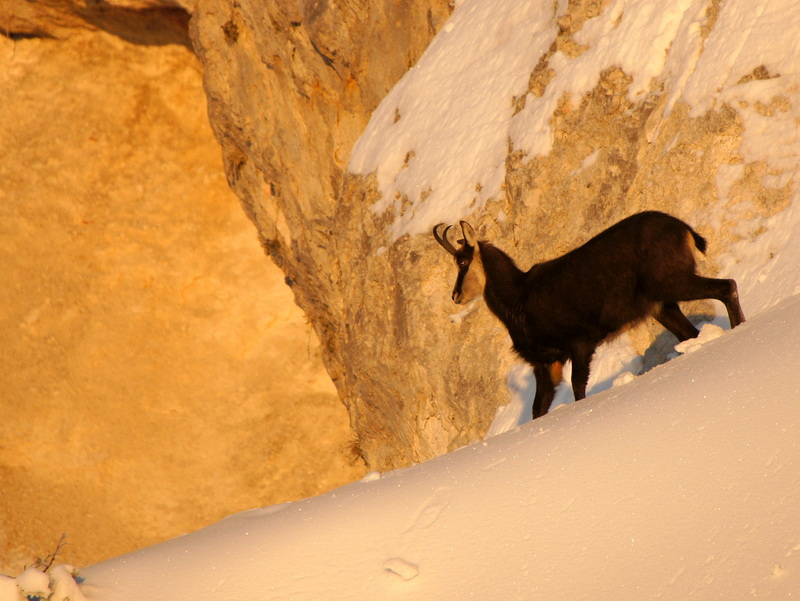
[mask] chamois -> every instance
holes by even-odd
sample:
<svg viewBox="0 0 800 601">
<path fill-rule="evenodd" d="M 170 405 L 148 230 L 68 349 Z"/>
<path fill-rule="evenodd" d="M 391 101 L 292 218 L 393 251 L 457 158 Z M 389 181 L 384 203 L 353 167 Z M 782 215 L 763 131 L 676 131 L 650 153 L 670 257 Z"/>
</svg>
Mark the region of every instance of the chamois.
<svg viewBox="0 0 800 601">
<path fill-rule="evenodd" d="M 562 381 L 562 368 L 567 359 L 572 362 L 572 384 L 576 401 L 585 398 L 591 359 L 598 345 L 627 326 L 652 316 L 681 341 L 695 337 L 700 333 L 681 311 L 677 302 L 704 299 L 715 299 L 724 302 L 732 328 L 745 320 L 739 301 L 736 282 L 732 279 L 713 279 L 697 275 L 693 249 L 705 252 L 706 240 L 681 220 L 662 212 L 646 211 L 626 218 L 602 232 L 581 246 L 556 259 L 534 265 L 526 272 L 520 270 L 508 255 L 488 242 L 478 239 L 472 226 L 464 220 L 460 222 L 463 238 L 458 249 L 447 238 L 451 227 L 441 223 L 432 230 L 436 241 L 456 259 L 458 274 L 451 298 L 458 304 L 465 303 L 482 294 L 488 307 L 507 328 L 515 351 L 533 367 L 537 384 L 533 407 L 533 419 L 549 411 L 557 385 Z"/>
</svg>

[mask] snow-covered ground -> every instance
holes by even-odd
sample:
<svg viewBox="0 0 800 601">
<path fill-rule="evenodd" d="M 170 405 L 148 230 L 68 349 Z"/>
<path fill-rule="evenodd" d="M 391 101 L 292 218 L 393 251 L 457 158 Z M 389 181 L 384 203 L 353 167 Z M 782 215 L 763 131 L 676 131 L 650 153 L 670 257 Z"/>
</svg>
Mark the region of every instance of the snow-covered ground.
<svg viewBox="0 0 800 601">
<path fill-rule="evenodd" d="M 771 218 L 753 218 L 740 224 L 747 241 L 729 247 L 721 260 L 725 276 L 737 278 L 748 321 L 736 330 L 720 332 L 724 319 L 705 326 L 700 340 L 681 345 L 677 358 L 640 376 L 638 359 L 624 341 L 604 348 L 593 365 L 594 395 L 524 425 L 531 383 L 523 367 L 508 376 L 514 400 L 497 418 L 487 439 L 415 467 L 377 475 L 305 501 L 238 514 L 195 533 L 81 570 L 83 595 L 98 601 L 413 599 L 785 599 L 800 597 L 800 404 L 800 194 L 793 189 L 791 207 Z M 549 150 L 551 104 L 564 90 L 586 91 L 608 65 L 619 64 L 634 77 L 632 93 L 661 76 L 674 99 L 684 98 L 700 113 L 716 103 L 736 100 L 746 129 L 741 151 L 747 161 L 762 160 L 782 174 L 773 185 L 788 185 L 800 166 L 797 127 L 800 102 L 769 122 L 746 107 L 782 92 L 796 100 L 800 79 L 800 4 L 792 0 L 721 4 L 718 24 L 703 43 L 699 31 L 709 0 L 613 0 L 600 16 L 586 24 L 578 41 L 591 47 L 542 98 L 530 100 L 523 111 L 512 116 L 509 96 L 523 92 L 534 63 L 555 29 L 550 0 L 463 0 L 420 62 L 387 97 L 354 150 L 351 170 L 377 173 L 385 201 L 375 210 L 387 209 L 397 193 L 409 196 L 410 209 L 399 204 L 389 238 L 428 231 L 433 222 L 454 220 L 479 208 L 501 183 L 508 137 L 533 154 Z M 730 87 L 762 63 L 782 77 Z M 738 174 L 734 168 L 717 177 L 721 201 Z M 15 580 L 0 580 L 0 601 L 14 600 Z M 463 161 L 446 161 L 445 153 L 456 153 Z M 717 209 L 710 206 L 705 216 L 712 222 Z"/>
<path fill-rule="evenodd" d="M 204 530 L 82 570 L 84 594 L 97 600 L 312 599 L 445 599 L 787 599 L 800 593 L 800 382 L 795 368 L 800 356 L 800 294 L 756 316 L 741 327 L 622 386 L 562 408 L 534 422 L 412 468 L 368 476 L 364 480 L 305 501 L 235 515 Z"/>
</svg>

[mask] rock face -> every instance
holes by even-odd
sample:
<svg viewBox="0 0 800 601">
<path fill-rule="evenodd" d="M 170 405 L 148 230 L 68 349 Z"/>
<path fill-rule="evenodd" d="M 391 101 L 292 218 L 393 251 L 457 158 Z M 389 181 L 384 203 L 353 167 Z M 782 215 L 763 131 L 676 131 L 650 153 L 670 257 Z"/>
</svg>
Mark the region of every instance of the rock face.
<svg viewBox="0 0 800 601">
<path fill-rule="evenodd" d="M 229 180 L 323 341 L 327 367 L 350 411 L 351 422 L 369 466 L 380 470 L 422 460 L 479 437 L 508 394 L 502 376 L 512 361 L 503 329 L 477 304 L 458 314 L 448 298 L 454 274 L 450 260 L 427 234 L 390 237 L 387 231 L 397 217 L 415 211 L 437 184 L 417 181 L 422 201 L 398 192 L 385 211 L 376 209 L 383 185 L 373 173 L 345 174 L 349 152 L 367 114 L 418 54 L 449 12 L 446 3 L 298 3 L 290 9 L 271 2 L 209 0 L 193 19 L 192 37 L 204 63 L 212 124 L 223 147 Z M 542 39 L 530 60 L 528 86 L 506 99 L 510 126 L 503 184 L 496 193 L 449 218 L 468 218 L 524 266 L 558 255 L 630 213 L 646 208 L 666 210 L 693 223 L 709 241 L 712 252 L 701 270 L 713 273 L 723 245 L 757 234 L 736 228 L 743 216 L 772 215 L 787 205 L 791 187 L 791 169 L 761 156 L 746 135 L 745 122 L 759 120 L 759 126 L 791 127 L 791 78 L 780 79 L 782 59 L 766 60 L 762 51 L 724 55 L 733 38 L 747 40 L 742 23 L 726 20 L 725 4 L 715 0 L 694 3 L 665 21 L 645 17 L 655 4 L 580 0 L 554 4 L 552 13 L 533 11 Z M 625 56 L 607 58 L 598 49 L 604 35 L 624 35 L 627 27 L 650 23 L 667 22 L 671 28 L 646 38 L 653 46 Z M 690 81 L 700 72 L 704 57 L 730 56 L 717 97 L 694 98 Z M 392 149 L 408 161 L 418 160 L 410 140 Z M 515 139 L 531 139 L 541 129 L 547 142 L 534 151 Z M 749 26 L 769 27 L 769 11 L 752 15 Z M 645 329 L 633 336 L 641 349 L 651 346 L 652 334 Z M 590 73 L 575 93 L 563 82 Z M 447 90 L 435 90 L 444 106 L 452 100 Z M 455 9 L 466 13 L 475 7 L 466 0 Z M 416 118 L 395 109 L 395 120 Z M 708 306 L 697 306 L 694 314 L 708 312 Z M 680 53 L 689 44 L 695 53 Z"/>
<path fill-rule="evenodd" d="M 399 443 L 388 431 L 379 438 L 361 428 L 360 395 L 351 388 L 349 370 L 359 371 L 357 364 L 348 365 L 346 346 L 351 345 L 348 329 L 367 353 L 373 352 L 372 340 L 386 335 L 363 327 L 365 323 L 349 319 L 344 307 L 343 277 L 351 277 L 349 263 L 361 260 L 352 244 L 363 235 L 345 241 L 349 226 L 342 227 L 339 195 L 351 148 L 379 101 L 414 62 L 451 11 L 447 1 L 359 2 L 345 3 L 211 0 L 203 3 L 192 22 L 192 36 L 203 64 L 210 119 L 223 150 L 228 179 L 275 261 L 284 271 L 299 305 L 304 309 L 324 344 L 327 368 L 349 408 L 365 454 L 376 469 L 408 463 L 412 457 L 410 440 Z M 387 360 L 384 366 L 395 380 L 407 376 L 400 365 Z M 395 412 L 382 398 L 373 400 L 386 411 Z M 377 446 L 385 447 L 387 458 L 376 460 Z M 405 402 L 395 397 L 398 406 Z"/>
<path fill-rule="evenodd" d="M 219 148 L 208 124 L 199 62 L 191 50 L 185 26 L 160 21 L 159 29 L 138 31 L 140 43 L 86 26 L 63 30 L 57 39 L 0 38 L 0 274 L 0 528 L 0 573 L 17 573 L 54 550 L 62 532 L 68 535 L 56 561 L 82 566 L 201 528 L 234 512 L 312 496 L 361 477 L 365 467 L 352 452 L 348 415 L 320 361 L 320 344 L 296 306 L 282 274 L 265 255 L 225 178 Z M 46 3 L 21 3 L 39 9 Z M 157 43 L 175 37 L 181 43 Z"/>
<path fill-rule="evenodd" d="M 195 4 L 194 0 L 112 0 L 108 1 L 84 0 L 8 0 L 0 10 L 0 30 L 7 37 L 14 39 L 30 37 L 40 37 L 62 39 L 81 31 L 107 31 L 133 43 L 162 45 L 169 44 L 190 45 L 185 34 L 191 10 Z"/>
</svg>

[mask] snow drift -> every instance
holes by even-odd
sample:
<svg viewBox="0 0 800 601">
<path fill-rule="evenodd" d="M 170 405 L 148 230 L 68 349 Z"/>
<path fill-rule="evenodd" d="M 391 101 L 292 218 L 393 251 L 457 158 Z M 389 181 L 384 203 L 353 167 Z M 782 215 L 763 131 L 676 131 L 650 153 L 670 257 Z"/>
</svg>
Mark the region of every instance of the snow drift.
<svg viewBox="0 0 800 601">
<path fill-rule="evenodd" d="M 513 431 L 413 467 L 367 478 L 311 500 L 236 515 L 201 531 L 82 570 L 85 595 L 95 600 L 318 599 L 684 599 L 788 598 L 800 590 L 800 416 L 796 402 L 800 387 L 794 368 L 800 357 L 800 296 L 795 296 L 699 349 L 651 371 L 628 384 L 558 410 Z"/>
</svg>

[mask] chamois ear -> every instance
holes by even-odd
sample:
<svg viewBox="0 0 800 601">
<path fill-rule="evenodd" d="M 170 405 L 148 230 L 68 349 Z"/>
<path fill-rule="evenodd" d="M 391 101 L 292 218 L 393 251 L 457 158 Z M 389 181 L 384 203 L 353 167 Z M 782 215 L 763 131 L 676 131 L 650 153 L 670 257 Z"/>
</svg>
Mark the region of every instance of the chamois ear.
<svg viewBox="0 0 800 601">
<path fill-rule="evenodd" d="M 476 234 L 474 229 L 468 222 L 464 221 L 460 221 L 464 239 L 464 243 L 470 245 L 468 246 L 476 247 L 478 243 Z"/>
</svg>

